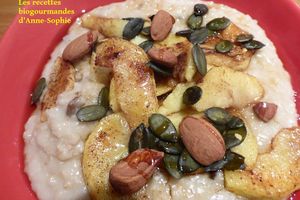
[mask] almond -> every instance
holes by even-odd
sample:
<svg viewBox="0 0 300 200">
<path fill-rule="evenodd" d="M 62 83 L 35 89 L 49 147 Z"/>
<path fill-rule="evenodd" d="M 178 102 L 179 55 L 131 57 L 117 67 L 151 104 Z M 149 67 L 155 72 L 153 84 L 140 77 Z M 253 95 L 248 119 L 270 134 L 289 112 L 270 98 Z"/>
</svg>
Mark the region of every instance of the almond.
<svg viewBox="0 0 300 200">
<path fill-rule="evenodd" d="M 177 64 L 178 60 L 177 61 L 177 57 L 170 49 L 164 48 L 154 48 L 156 47 L 152 48 L 147 52 L 150 58 L 155 62 L 163 65 L 170 68 Z"/>
<path fill-rule="evenodd" d="M 278 106 L 276 104 L 264 102 L 259 102 L 253 106 L 253 110 L 257 117 L 263 121 L 266 122 L 270 121 L 275 115 L 277 111 Z"/>
<path fill-rule="evenodd" d="M 165 39 L 167 37 L 171 30 L 175 21 L 174 17 L 167 12 L 163 10 L 161 10 L 157 12 L 152 21 L 151 27 L 150 31 L 152 39 L 155 41 L 161 41 Z"/>
<path fill-rule="evenodd" d="M 65 61 L 69 61 L 72 62 L 81 58 L 85 55 L 89 53 L 91 51 L 92 47 L 100 36 L 101 35 L 97 32 L 99 31 L 90 31 L 80 36 L 69 43 L 64 50 L 62 56 Z"/>
<path fill-rule="evenodd" d="M 214 126 L 205 120 L 201 118 L 200 119 L 189 116 L 184 118 L 179 127 L 180 132 L 182 140 L 185 146 L 188 151 L 196 161 L 205 166 L 209 165 L 216 161 L 220 160 L 224 157 L 226 149 L 225 147 L 225 143 L 222 136 Z"/>
<path fill-rule="evenodd" d="M 152 176 L 155 171 L 157 166 L 160 165 L 165 153 L 154 150 L 148 149 L 138 149 L 130 154 L 129 156 L 119 162 L 110 170 L 109 177 L 109 181 L 115 191 L 119 192 L 121 194 L 131 194 L 141 189 L 147 182 Z"/>
</svg>

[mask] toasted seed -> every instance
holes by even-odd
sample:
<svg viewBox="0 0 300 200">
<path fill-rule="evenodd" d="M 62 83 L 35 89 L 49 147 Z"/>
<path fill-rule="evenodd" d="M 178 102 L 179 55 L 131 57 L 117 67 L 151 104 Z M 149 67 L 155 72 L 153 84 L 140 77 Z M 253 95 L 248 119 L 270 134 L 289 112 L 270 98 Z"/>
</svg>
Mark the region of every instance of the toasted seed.
<svg viewBox="0 0 300 200">
<path fill-rule="evenodd" d="M 192 49 L 193 60 L 196 66 L 199 73 L 203 76 L 205 76 L 207 72 L 207 63 L 204 51 L 202 50 L 198 44 L 195 44 Z"/>
<path fill-rule="evenodd" d="M 144 129 L 146 128 L 144 124 L 143 123 L 139 125 L 132 133 L 130 137 L 129 144 L 128 143 L 129 151 L 128 149 L 129 153 L 130 153 L 138 149 L 144 148 L 143 140 L 144 134 Z"/>
<path fill-rule="evenodd" d="M 181 154 L 178 162 L 179 168 L 181 172 L 186 173 L 190 173 L 195 171 L 201 167 L 201 165 L 195 161 L 187 150 L 184 150 Z"/>
<path fill-rule="evenodd" d="M 162 76 L 172 76 L 172 70 L 169 68 L 167 68 L 160 66 L 157 65 L 152 62 L 147 63 L 147 65 L 156 73 Z"/>
<path fill-rule="evenodd" d="M 224 41 L 220 41 L 215 47 L 216 51 L 220 53 L 226 53 L 232 50 L 233 46 L 233 45 L 230 41 L 226 40 L 222 40 Z"/>
<path fill-rule="evenodd" d="M 177 179 L 181 178 L 182 174 L 183 173 L 179 170 L 178 165 L 179 157 L 180 156 L 176 155 L 165 154 L 164 157 L 164 165 L 169 174 L 173 177 Z"/>
<path fill-rule="evenodd" d="M 142 31 L 144 24 L 144 20 L 140 18 L 134 18 L 130 20 L 129 20 L 127 24 L 125 26 L 123 32 L 123 38 L 129 40 L 131 40 L 132 39 Z"/>
<path fill-rule="evenodd" d="M 183 144 L 181 142 L 173 143 L 169 142 L 165 142 L 161 140 L 158 143 L 158 147 L 159 147 L 166 153 L 176 155 L 182 154 L 181 153 L 183 150 Z"/>
<path fill-rule="evenodd" d="M 176 36 L 178 36 L 189 37 L 193 32 L 193 30 L 187 29 L 188 30 L 184 30 L 176 32 Z"/>
<path fill-rule="evenodd" d="M 148 52 L 148 50 L 152 48 L 154 43 L 152 42 L 154 41 L 148 40 L 145 41 L 138 45 L 146 52 Z"/>
<path fill-rule="evenodd" d="M 218 32 L 214 31 L 208 29 L 208 37 L 217 36 L 218 34 Z"/>
<path fill-rule="evenodd" d="M 254 38 L 252 34 L 241 34 L 237 36 L 236 41 L 237 42 L 241 42 L 242 43 L 247 42 L 253 40 L 253 38 Z"/>
<path fill-rule="evenodd" d="M 200 87 L 196 86 L 192 86 L 185 90 L 184 94 L 183 95 L 183 103 L 187 105 L 192 105 L 198 102 L 200 99 L 202 95 L 202 89 Z"/>
<path fill-rule="evenodd" d="M 31 100 L 31 104 L 36 104 L 39 100 L 46 86 L 46 79 L 43 77 L 39 79 L 33 91 Z"/>
<path fill-rule="evenodd" d="M 109 88 L 107 87 L 103 87 L 99 93 L 98 97 L 98 101 L 97 103 L 107 109 L 109 109 Z"/>
<path fill-rule="evenodd" d="M 266 45 L 260 42 L 255 40 L 252 40 L 248 42 L 243 44 L 243 48 L 244 46 L 245 48 L 250 50 L 259 49 L 263 48 L 263 47 Z"/>
<path fill-rule="evenodd" d="M 227 124 L 232 118 L 232 115 L 225 110 L 225 109 L 218 107 L 213 107 L 206 110 L 205 111 L 205 116 L 214 123 L 216 124 L 223 125 Z"/>
<path fill-rule="evenodd" d="M 220 18 L 216 18 L 212 20 L 208 23 L 207 23 L 206 27 L 210 30 L 215 31 L 219 31 L 224 29 L 229 26 L 231 22 L 228 18 L 224 17 Z"/>
<path fill-rule="evenodd" d="M 208 11 L 208 7 L 204 4 L 196 4 L 194 7 L 194 14 L 197 16 L 201 16 L 205 15 Z"/>
<path fill-rule="evenodd" d="M 150 128 L 156 136 L 165 141 L 170 142 L 177 142 L 179 138 L 179 135 L 176 129 L 171 121 L 166 117 L 160 114 L 152 114 L 149 118 L 149 126 Z"/>
<path fill-rule="evenodd" d="M 208 29 L 207 29 L 204 27 L 199 30 L 197 30 L 191 33 L 189 37 L 189 41 L 194 44 L 200 44 L 204 42 L 205 42 L 206 38 L 207 40 L 208 34 Z"/>
<path fill-rule="evenodd" d="M 194 14 L 193 14 L 188 18 L 187 23 L 188 27 L 194 30 L 200 29 L 202 24 L 203 19 L 202 16 L 197 16 Z"/>
<path fill-rule="evenodd" d="M 229 149 L 233 147 L 237 146 L 242 143 L 245 139 L 247 134 L 247 130 L 245 126 L 243 126 L 243 127 L 235 129 L 232 129 L 228 130 L 223 133 L 223 137 L 225 142 L 226 149 Z"/>
<path fill-rule="evenodd" d="M 245 125 L 244 124 L 243 120 L 235 116 L 233 116 L 231 120 L 227 123 L 228 128 L 233 129 L 238 128 L 240 128 Z"/>
<path fill-rule="evenodd" d="M 90 106 L 86 106 L 79 109 L 76 114 L 77 118 L 80 122 L 87 122 L 99 120 L 105 116 L 107 111 L 107 109 L 102 106 L 98 105 L 88 105 Z"/>
<path fill-rule="evenodd" d="M 232 152 L 229 150 L 228 150 L 225 155 L 223 159 L 213 163 L 205 168 L 205 171 L 208 172 L 214 172 L 222 169 L 233 170 L 241 169 L 241 170 L 245 169 L 244 158 L 244 157 L 236 153 Z"/>
<path fill-rule="evenodd" d="M 141 32 L 142 35 L 146 36 L 150 36 L 150 28 L 151 28 L 149 25 L 148 27 L 144 27 Z"/>
</svg>

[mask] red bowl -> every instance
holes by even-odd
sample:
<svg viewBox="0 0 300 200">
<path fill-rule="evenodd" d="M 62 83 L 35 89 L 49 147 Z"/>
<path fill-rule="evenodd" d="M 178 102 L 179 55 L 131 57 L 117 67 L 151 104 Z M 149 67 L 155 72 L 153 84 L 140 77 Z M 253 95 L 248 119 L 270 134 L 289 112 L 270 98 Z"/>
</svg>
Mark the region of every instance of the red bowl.
<svg viewBox="0 0 300 200">
<path fill-rule="evenodd" d="M 24 144 L 22 136 L 24 129 L 24 125 L 34 108 L 30 106 L 30 94 L 35 83 L 39 77 L 50 54 L 66 33 L 69 25 L 60 25 L 58 26 L 46 24 L 41 25 L 37 24 L 18 24 L 19 15 L 18 14 L 2 39 L 0 45 L 0 93 L 3 94 L 0 100 L 1 115 L 0 126 L 1 133 L 0 138 L 0 148 L 2 163 L 0 166 L 1 179 L 0 180 L 0 189 L 1 199 L 36 199 L 35 195 L 32 191 L 27 177 L 24 172 L 23 151 Z M 249 1 L 231 0 L 215 0 L 216 2 L 228 5 L 250 15 L 254 18 L 258 20 L 260 25 L 265 29 L 269 38 L 275 43 L 278 53 L 286 68 L 291 73 L 293 86 L 298 94 L 300 90 L 300 56 L 298 56 L 300 49 L 300 25 L 300 10 L 296 3 L 291 0 L 266 0 L 262 1 L 256 0 Z M 82 10 L 89 10 L 100 5 L 116 2 L 116 0 L 83 0 L 74 2 L 74 0 L 64 0 L 61 6 L 52 7 L 53 9 L 64 8 L 74 9 L 76 13 L 73 17 L 73 20 L 82 13 Z M 291 198 L 300 200 L 300 193 L 294 194 Z M 297 95 L 297 108 L 300 112 L 300 99 Z M 51 9 L 49 6 L 44 9 Z"/>
</svg>

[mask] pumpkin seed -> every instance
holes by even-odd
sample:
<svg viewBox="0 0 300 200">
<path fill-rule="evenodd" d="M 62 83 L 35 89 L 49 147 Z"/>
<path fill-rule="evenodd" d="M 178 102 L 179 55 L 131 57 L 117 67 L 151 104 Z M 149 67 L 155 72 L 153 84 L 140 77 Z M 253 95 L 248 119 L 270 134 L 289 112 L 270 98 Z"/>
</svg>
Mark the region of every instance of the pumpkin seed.
<svg viewBox="0 0 300 200">
<path fill-rule="evenodd" d="M 236 41 L 237 42 L 242 42 L 240 43 L 248 42 L 252 40 L 254 39 L 252 38 L 254 38 L 252 34 L 241 34 L 237 36 Z"/>
<path fill-rule="evenodd" d="M 205 111 L 205 116 L 214 123 L 217 124 L 221 125 L 225 125 L 232 119 L 232 115 L 225 110 L 225 109 L 218 107 L 212 107 L 206 110 Z"/>
<path fill-rule="evenodd" d="M 141 32 L 141 34 L 145 36 L 149 36 L 150 34 L 150 28 L 152 27 L 149 26 L 144 28 L 143 28 Z"/>
<path fill-rule="evenodd" d="M 161 140 L 158 143 L 158 147 L 166 153 L 176 155 L 182 154 L 181 153 L 183 150 L 183 146 L 182 142 L 178 141 L 180 142 L 174 143 L 169 142 L 165 142 Z"/>
<path fill-rule="evenodd" d="M 236 153 L 232 152 L 229 150 L 228 150 L 225 155 L 223 159 L 215 162 L 210 165 L 206 167 L 205 166 L 205 171 L 208 172 L 214 172 L 222 169 L 233 170 L 241 169 L 245 169 L 244 158 L 244 157 Z"/>
<path fill-rule="evenodd" d="M 244 123 L 243 120 L 235 116 L 234 115 L 230 121 L 229 121 L 227 125 L 229 129 L 230 127 L 230 129 L 241 128 L 243 125 L 244 127 Z"/>
<path fill-rule="evenodd" d="M 152 42 L 154 41 L 147 40 L 138 45 L 146 52 L 152 48 L 154 43 Z"/>
<path fill-rule="evenodd" d="M 243 44 L 243 48 L 244 46 L 245 48 L 250 50 L 259 49 L 263 48 L 263 47 L 266 45 L 258 41 L 254 40 L 253 40 L 248 42 Z"/>
<path fill-rule="evenodd" d="M 109 88 L 107 87 L 103 87 L 99 93 L 98 98 L 98 105 L 100 105 L 107 109 L 109 109 Z"/>
<path fill-rule="evenodd" d="M 164 68 L 166 67 L 159 66 L 152 62 L 147 63 L 147 65 L 156 73 L 162 76 L 172 76 L 172 70 L 170 69 Z"/>
<path fill-rule="evenodd" d="M 203 76 L 205 76 L 207 72 L 207 64 L 205 54 L 203 50 L 202 50 L 198 44 L 195 44 L 192 49 L 193 60 L 196 66 L 199 73 Z"/>
<path fill-rule="evenodd" d="M 36 104 L 39 100 L 46 86 L 46 79 L 43 77 L 39 79 L 33 91 L 31 100 L 31 104 Z"/>
<path fill-rule="evenodd" d="M 179 167 L 179 170 L 184 173 L 190 173 L 195 171 L 201 167 L 201 165 L 194 160 L 191 156 L 187 150 L 183 150 L 183 151 L 180 156 L 178 163 Z"/>
<path fill-rule="evenodd" d="M 178 165 L 179 156 L 178 155 L 174 155 L 166 154 L 164 156 L 164 164 L 165 168 L 171 176 L 177 179 L 181 178 L 182 176 L 182 172 L 179 170 Z"/>
<path fill-rule="evenodd" d="M 184 94 L 183 95 L 183 103 L 187 105 L 192 105 L 198 102 L 200 99 L 202 95 L 202 89 L 200 87 L 196 86 L 192 86 L 185 90 Z"/>
<path fill-rule="evenodd" d="M 187 29 L 188 30 L 184 30 L 176 32 L 176 36 L 178 36 L 189 37 L 193 32 L 193 30 Z"/>
<path fill-rule="evenodd" d="M 223 18 L 216 18 L 212 20 L 208 23 L 207 23 L 206 27 L 210 30 L 214 31 L 218 31 L 222 30 L 226 28 L 230 25 L 231 21 L 227 18 L 225 17 L 221 17 Z"/>
<path fill-rule="evenodd" d="M 99 120 L 105 116 L 107 111 L 107 109 L 102 106 L 98 105 L 89 105 L 84 107 L 83 107 L 78 110 L 76 114 L 77 118 L 80 122 L 87 122 Z"/>
<path fill-rule="evenodd" d="M 123 38 L 129 40 L 131 40 L 132 39 L 142 31 L 144 24 L 144 20 L 140 18 L 134 18 L 130 20 L 129 20 L 127 24 L 125 26 L 123 32 Z"/>
<path fill-rule="evenodd" d="M 220 42 L 215 46 L 216 51 L 220 53 L 226 53 L 232 50 L 233 46 L 233 45 L 230 41 L 226 40 L 224 40 Z"/>
<path fill-rule="evenodd" d="M 208 11 L 208 7 L 204 4 L 196 4 L 194 7 L 194 14 L 197 16 L 201 16 L 205 15 Z"/>
<path fill-rule="evenodd" d="M 237 146 L 243 142 L 246 137 L 247 133 L 247 130 L 245 126 L 235 129 L 230 129 L 224 132 L 223 135 L 223 136 L 225 143 L 226 148 L 229 149 L 233 147 Z"/>
<path fill-rule="evenodd" d="M 159 139 L 153 135 L 147 127 L 142 123 L 133 131 L 130 137 L 129 143 L 128 148 L 129 146 L 129 153 L 141 148 L 158 149 L 156 147 L 157 145 L 155 144 L 159 142 Z"/>
<path fill-rule="evenodd" d="M 226 125 L 221 125 L 213 123 L 212 124 L 219 132 L 220 133 L 222 134 L 223 132 L 227 130 L 227 129 Z"/>
<path fill-rule="evenodd" d="M 208 29 L 207 29 L 204 27 L 203 27 L 199 30 L 197 30 L 191 33 L 188 39 L 189 39 L 189 41 L 193 44 L 200 44 L 202 43 L 207 39 L 208 35 Z"/>
<path fill-rule="evenodd" d="M 246 167 L 244 162 L 245 158 L 241 155 L 230 151 L 231 152 L 227 155 L 227 159 L 228 161 L 224 167 L 224 169 L 229 170 L 236 170 L 241 169 L 239 170 L 244 170 L 245 168 Z"/>
<path fill-rule="evenodd" d="M 149 119 L 149 126 L 150 128 L 156 136 L 165 141 L 170 142 L 177 142 L 179 138 L 179 135 L 176 129 L 171 121 L 166 117 L 160 114 L 152 114 Z"/>
<path fill-rule="evenodd" d="M 201 28 L 201 25 L 203 20 L 202 16 L 197 16 L 194 14 L 193 14 L 188 18 L 187 23 L 188 27 L 194 30 L 196 30 Z"/>
<path fill-rule="evenodd" d="M 218 34 L 218 32 L 214 31 L 208 29 L 208 37 L 217 36 Z"/>
</svg>

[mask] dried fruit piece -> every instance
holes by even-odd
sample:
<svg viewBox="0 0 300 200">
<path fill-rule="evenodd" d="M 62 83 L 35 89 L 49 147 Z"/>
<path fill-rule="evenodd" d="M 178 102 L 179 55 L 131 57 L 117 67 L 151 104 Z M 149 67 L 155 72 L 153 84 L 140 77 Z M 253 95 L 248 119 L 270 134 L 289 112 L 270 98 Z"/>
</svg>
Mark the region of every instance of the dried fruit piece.
<svg viewBox="0 0 300 200">
<path fill-rule="evenodd" d="M 111 168 L 109 175 L 109 181 L 112 186 L 114 190 L 122 194 L 131 194 L 141 189 L 147 182 L 151 178 L 157 167 L 163 159 L 165 153 L 148 149 L 139 149 L 130 154 L 129 156 L 119 162 Z"/>
</svg>

